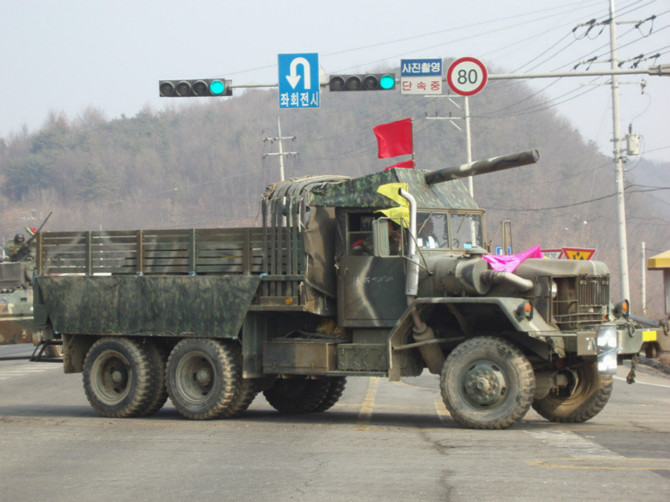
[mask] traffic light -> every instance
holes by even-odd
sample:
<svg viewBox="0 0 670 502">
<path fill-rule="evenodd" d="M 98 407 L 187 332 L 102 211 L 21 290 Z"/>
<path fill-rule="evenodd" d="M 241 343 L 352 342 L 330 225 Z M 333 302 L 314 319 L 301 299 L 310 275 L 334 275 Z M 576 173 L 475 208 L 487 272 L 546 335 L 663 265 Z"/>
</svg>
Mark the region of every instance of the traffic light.
<svg viewBox="0 0 670 502">
<path fill-rule="evenodd" d="M 382 73 L 380 74 L 337 75 L 331 75 L 329 78 L 329 90 L 333 92 L 338 91 L 357 91 L 380 90 L 394 90 L 396 82 L 395 74 L 391 73 Z"/>
<path fill-rule="evenodd" d="M 163 80 L 159 81 L 159 92 L 161 97 L 191 97 L 214 96 L 232 96 L 231 80 L 221 79 L 198 79 L 196 80 Z"/>
</svg>

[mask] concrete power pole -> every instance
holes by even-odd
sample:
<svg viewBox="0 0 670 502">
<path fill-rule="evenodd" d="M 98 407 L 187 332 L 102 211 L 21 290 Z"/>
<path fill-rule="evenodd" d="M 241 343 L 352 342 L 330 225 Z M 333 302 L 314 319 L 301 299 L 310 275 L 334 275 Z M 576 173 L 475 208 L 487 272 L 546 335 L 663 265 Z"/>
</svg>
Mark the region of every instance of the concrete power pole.
<svg viewBox="0 0 670 502">
<path fill-rule="evenodd" d="M 464 95 L 464 105 L 463 109 L 464 113 L 464 117 L 440 116 L 433 116 L 435 117 L 426 116 L 426 119 L 431 120 L 449 120 L 452 125 L 461 131 L 463 130 L 454 123 L 455 120 L 464 120 L 465 124 L 466 148 L 466 161 L 468 164 L 472 163 L 472 151 L 470 116 L 469 97 Z M 462 108 L 451 98 L 457 98 L 463 96 L 451 95 L 426 96 L 429 97 L 448 98 L 450 102 L 459 108 Z M 467 177 L 467 185 L 471 196 L 474 197 L 473 180 L 472 176 Z"/>
<path fill-rule="evenodd" d="M 613 126 L 613 151 L 616 174 L 615 189 L 616 187 L 618 233 L 618 248 L 620 276 L 620 287 L 621 299 L 630 299 L 627 241 L 624 191 L 623 158 L 621 147 L 620 112 L 619 107 L 619 87 L 617 74 L 613 73 L 611 79 Z M 610 0 L 610 49 L 611 69 L 614 73 L 618 68 L 615 13 L 614 0 Z"/>
<path fill-rule="evenodd" d="M 264 142 L 269 141 L 272 143 L 278 140 L 279 152 L 269 153 L 264 154 L 263 158 L 270 156 L 279 156 L 280 166 L 280 180 L 284 181 L 285 177 L 284 172 L 284 156 L 298 155 L 298 152 L 284 152 L 283 147 L 282 140 L 296 140 L 296 136 L 289 136 L 283 137 L 281 131 L 281 127 L 280 118 L 278 115 L 277 119 L 277 123 L 278 133 L 277 137 L 267 137 L 263 139 Z"/>
<path fill-rule="evenodd" d="M 641 283 L 640 287 L 641 291 L 641 307 L 642 315 L 646 317 L 646 268 L 647 264 L 646 259 L 646 243 L 643 241 L 641 244 Z"/>
</svg>

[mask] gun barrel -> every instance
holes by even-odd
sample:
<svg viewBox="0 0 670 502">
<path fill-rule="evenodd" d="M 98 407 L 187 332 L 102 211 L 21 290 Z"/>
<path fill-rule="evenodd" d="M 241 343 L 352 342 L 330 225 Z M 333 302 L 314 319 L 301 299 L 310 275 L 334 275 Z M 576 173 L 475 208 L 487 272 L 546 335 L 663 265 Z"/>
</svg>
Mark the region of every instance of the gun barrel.
<svg viewBox="0 0 670 502">
<path fill-rule="evenodd" d="M 430 172 L 424 176 L 427 184 L 434 184 L 454 180 L 460 178 L 482 174 L 536 163 L 539 158 L 539 152 L 536 150 L 522 152 L 481 160 L 455 167 L 450 167 Z"/>
</svg>

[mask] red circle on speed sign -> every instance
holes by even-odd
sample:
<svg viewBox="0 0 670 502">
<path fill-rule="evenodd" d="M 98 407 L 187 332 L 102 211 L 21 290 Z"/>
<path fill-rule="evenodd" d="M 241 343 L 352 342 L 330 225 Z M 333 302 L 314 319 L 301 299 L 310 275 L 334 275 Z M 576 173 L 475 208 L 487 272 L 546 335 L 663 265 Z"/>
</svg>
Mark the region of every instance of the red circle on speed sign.
<svg viewBox="0 0 670 502">
<path fill-rule="evenodd" d="M 463 57 L 453 62 L 450 66 L 447 73 L 447 82 L 451 89 L 456 93 L 463 96 L 471 96 L 481 91 L 486 85 L 488 78 L 487 70 L 482 62 L 475 58 L 469 57 Z"/>
</svg>

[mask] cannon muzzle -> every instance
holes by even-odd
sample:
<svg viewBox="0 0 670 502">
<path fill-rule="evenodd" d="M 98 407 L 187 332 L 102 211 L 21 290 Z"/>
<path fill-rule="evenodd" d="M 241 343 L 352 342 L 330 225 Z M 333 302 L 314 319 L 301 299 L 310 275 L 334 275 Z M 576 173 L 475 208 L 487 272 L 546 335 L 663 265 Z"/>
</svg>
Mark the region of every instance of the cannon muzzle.
<svg viewBox="0 0 670 502">
<path fill-rule="evenodd" d="M 528 151 L 481 160 L 455 167 L 451 167 L 438 170 L 429 173 L 425 175 L 425 180 L 428 185 L 465 177 L 477 175 L 536 163 L 539 158 L 539 152 L 535 150 Z"/>
</svg>

